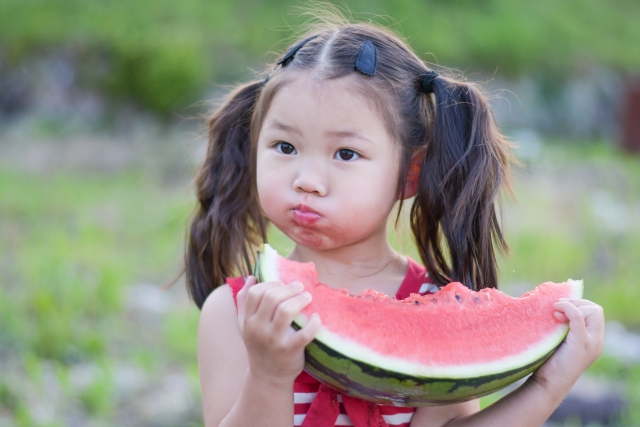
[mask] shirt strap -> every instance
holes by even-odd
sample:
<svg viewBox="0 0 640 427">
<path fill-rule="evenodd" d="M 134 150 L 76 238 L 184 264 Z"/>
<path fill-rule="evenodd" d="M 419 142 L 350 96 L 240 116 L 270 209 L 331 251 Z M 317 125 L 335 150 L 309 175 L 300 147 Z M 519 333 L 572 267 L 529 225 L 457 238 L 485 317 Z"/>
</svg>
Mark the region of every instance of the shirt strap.
<svg viewBox="0 0 640 427">
<path fill-rule="evenodd" d="M 421 294 L 428 293 L 432 293 L 438 290 L 437 286 L 431 284 L 427 273 L 426 268 L 407 256 L 408 263 L 407 272 L 404 279 L 399 288 L 395 296 L 396 299 L 401 300 L 409 297 L 411 293 L 417 293 Z"/>
<path fill-rule="evenodd" d="M 226 279 L 226 283 L 230 286 L 232 293 L 235 305 L 236 305 L 236 311 L 237 309 L 237 295 L 239 291 L 243 288 L 245 281 L 245 279 L 241 276 L 233 278 L 228 278 Z"/>
</svg>

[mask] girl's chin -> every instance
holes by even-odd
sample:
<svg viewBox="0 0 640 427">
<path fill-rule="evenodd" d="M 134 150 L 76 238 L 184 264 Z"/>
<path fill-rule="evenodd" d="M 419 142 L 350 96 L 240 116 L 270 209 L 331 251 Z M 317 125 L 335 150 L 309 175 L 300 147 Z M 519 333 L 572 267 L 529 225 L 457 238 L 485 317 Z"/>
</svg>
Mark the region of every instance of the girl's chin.
<svg viewBox="0 0 640 427">
<path fill-rule="evenodd" d="M 306 227 L 297 226 L 282 232 L 298 245 L 317 251 L 334 249 L 347 246 L 361 240 L 357 238 L 350 239 L 348 233 L 339 232 L 335 230 L 331 230 L 328 235 L 326 232 L 311 230 Z"/>
<path fill-rule="evenodd" d="M 301 225 L 291 218 L 281 218 L 281 222 L 275 217 L 270 219 L 271 223 L 290 239 L 297 244 L 315 250 L 328 250 L 350 245 L 366 239 L 370 234 L 375 233 L 375 230 L 367 230 L 366 227 L 357 227 L 333 224 L 329 225 L 325 218 L 312 225 Z"/>
<path fill-rule="evenodd" d="M 281 227 L 276 224 L 273 224 L 290 239 L 297 244 L 311 249 L 318 250 L 332 249 L 341 245 L 341 241 L 336 241 L 332 236 L 321 230 L 310 227 L 301 226 L 296 224 L 289 224 L 285 227 Z"/>
<path fill-rule="evenodd" d="M 290 232 L 285 234 L 292 240 L 297 244 L 306 247 L 317 250 L 327 249 L 331 247 L 331 240 L 321 233 L 316 232 L 312 232 L 302 229 L 304 230 L 293 230 Z M 298 228 L 303 228 L 301 227 L 295 227 Z"/>
</svg>

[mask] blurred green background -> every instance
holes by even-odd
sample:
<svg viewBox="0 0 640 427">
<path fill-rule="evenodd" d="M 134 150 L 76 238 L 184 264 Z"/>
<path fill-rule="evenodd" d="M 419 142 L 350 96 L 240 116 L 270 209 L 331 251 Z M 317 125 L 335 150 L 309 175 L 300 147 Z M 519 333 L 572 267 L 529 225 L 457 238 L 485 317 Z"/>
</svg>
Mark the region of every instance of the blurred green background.
<svg viewBox="0 0 640 427">
<path fill-rule="evenodd" d="M 181 271 L 185 232 L 195 201 L 191 180 L 206 143 L 200 117 L 229 84 L 248 79 L 281 54 L 295 26 L 309 19 L 292 8 L 304 4 L 291 1 L 162 1 L 0 0 L 0 426 L 202 426 L 196 356 L 198 311 L 186 295 L 183 279 L 166 291 L 161 288 Z M 590 399 L 622 401 L 627 410 L 612 409 L 617 425 L 640 426 L 640 334 L 640 315 L 635 298 L 640 298 L 640 156 L 633 154 L 625 124 L 640 71 L 640 2 L 630 0 L 598 1 L 428 0 L 344 1 L 356 18 L 380 22 L 400 32 L 420 56 L 430 63 L 462 70 L 469 79 L 486 83 L 492 91 L 497 121 L 515 143 L 523 166 L 516 170 L 515 193 L 518 200 L 505 199 L 504 222 L 512 253 L 501 262 L 501 287 L 516 296 L 542 282 L 584 278 L 586 296 L 604 307 L 607 320 L 607 350 L 585 376 L 582 388 L 591 390 Z M 418 259 L 406 226 L 390 233 L 397 248 Z M 272 229 L 272 244 L 282 251 L 292 248 L 289 241 Z M 581 425 L 575 413 L 564 425 Z M 500 396 L 490 396 L 482 401 L 486 406 Z"/>
</svg>

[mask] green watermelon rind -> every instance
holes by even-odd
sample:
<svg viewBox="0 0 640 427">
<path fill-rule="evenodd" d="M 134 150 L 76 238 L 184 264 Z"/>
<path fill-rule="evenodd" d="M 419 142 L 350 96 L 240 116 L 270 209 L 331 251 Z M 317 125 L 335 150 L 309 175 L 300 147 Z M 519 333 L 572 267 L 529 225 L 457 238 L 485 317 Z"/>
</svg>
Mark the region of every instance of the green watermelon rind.
<svg viewBox="0 0 640 427">
<path fill-rule="evenodd" d="M 396 371 L 384 369 L 346 357 L 315 339 L 305 350 L 306 363 L 305 368 L 311 375 L 348 395 L 383 404 L 389 404 L 397 406 L 415 406 L 436 405 L 457 403 L 487 395 L 503 388 L 528 375 L 545 362 L 555 349 L 532 363 L 521 368 L 492 375 L 460 378 L 422 377 L 403 374 Z"/>
<path fill-rule="evenodd" d="M 562 324 L 546 339 L 517 356 L 490 363 L 462 366 L 426 366 L 378 354 L 363 346 L 342 338 L 327 330 L 322 328 L 305 350 L 305 368 L 311 375 L 348 395 L 379 403 L 400 406 L 418 406 L 456 403 L 484 396 L 507 386 L 533 372 L 552 355 L 565 338 L 569 330 L 568 324 Z M 278 253 L 268 245 L 262 245 L 258 252 L 255 274 L 258 281 L 278 281 L 277 262 Z M 573 289 L 569 298 L 581 298 L 583 290 L 583 281 L 568 279 Z M 294 318 L 293 327 L 298 330 L 306 324 L 307 318 L 301 314 Z"/>
</svg>

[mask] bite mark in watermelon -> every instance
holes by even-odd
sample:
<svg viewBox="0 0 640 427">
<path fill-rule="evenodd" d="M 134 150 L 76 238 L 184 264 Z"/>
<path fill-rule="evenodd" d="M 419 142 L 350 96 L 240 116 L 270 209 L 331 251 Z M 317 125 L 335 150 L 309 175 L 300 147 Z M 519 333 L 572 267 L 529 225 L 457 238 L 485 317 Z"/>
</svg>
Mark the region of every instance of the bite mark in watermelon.
<svg viewBox="0 0 640 427">
<path fill-rule="evenodd" d="M 570 280 L 562 283 L 545 282 L 519 298 L 513 298 L 496 289 L 484 289 L 476 293 L 459 283 L 452 283 L 429 295 L 412 294 L 404 300 L 397 300 L 382 293 L 370 290 L 354 295 L 343 289 L 335 289 L 320 283 L 313 263 L 299 263 L 285 259 L 267 244 L 259 249 L 256 271 L 258 281 L 302 282 L 313 297 L 312 302 L 295 318 L 292 326 L 297 329 L 303 327 L 314 312 L 321 314 L 322 326 L 313 342 L 305 349 L 306 369 L 311 375 L 348 395 L 379 403 L 403 406 L 456 403 L 489 394 L 512 383 L 534 371 L 551 356 L 568 333 L 568 324 L 555 320 L 553 304 L 560 298 L 582 298 L 583 282 Z"/>
</svg>

